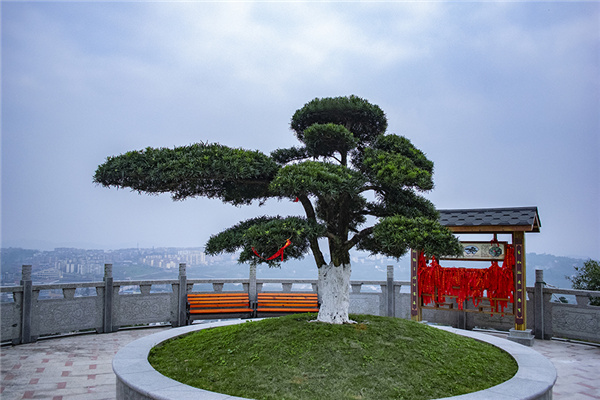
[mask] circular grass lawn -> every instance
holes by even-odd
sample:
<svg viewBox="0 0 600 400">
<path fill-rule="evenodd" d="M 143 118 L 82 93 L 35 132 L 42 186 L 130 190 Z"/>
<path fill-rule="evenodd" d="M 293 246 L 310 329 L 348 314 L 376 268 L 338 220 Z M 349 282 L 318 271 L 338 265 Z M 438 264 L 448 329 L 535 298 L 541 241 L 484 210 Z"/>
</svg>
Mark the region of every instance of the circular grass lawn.
<svg viewBox="0 0 600 400">
<path fill-rule="evenodd" d="M 517 364 L 509 354 L 491 345 L 422 324 L 401 319 L 363 315 L 350 316 L 358 323 L 345 325 L 332 325 L 309 321 L 315 319 L 315 314 L 300 314 L 202 330 L 167 341 L 152 349 L 149 358 L 150 364 L 161 374 L 191 386 L 230 395 L 262 400 L 316 399 L 321 400 L 362 399 L 432 399 L 459 395 L 489 388 L 510 379 L 517 372 Z"/>
</svg>

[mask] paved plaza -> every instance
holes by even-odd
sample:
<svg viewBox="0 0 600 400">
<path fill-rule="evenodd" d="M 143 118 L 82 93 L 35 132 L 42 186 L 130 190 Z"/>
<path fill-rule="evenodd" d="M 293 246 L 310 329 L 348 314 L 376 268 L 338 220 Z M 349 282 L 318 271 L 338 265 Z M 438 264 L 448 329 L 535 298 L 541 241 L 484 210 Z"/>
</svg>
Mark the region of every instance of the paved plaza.
<svg viewBox="0 0 600 400">
<path fill-rule="evenodd" d="M 120 348 L 137 339 L 169 328 L 153 328 L 126 330 L 108 334 L 90 334 L 43 340 L 34 343 L 15 346 L 5 346 L 0 349 L 1 374 L 0 379 L 0 399 L 5 400 L 22 399 L 87 400 L 115 399 L 116 379 L 111 366 L 113 357 Z M 554 399 L 579 400 L 600 399 L 600 347 L 554 340 L 550 341 L 536 340 L 532 348 L 547 357 L 557 369 L 558 377 L 554 390 Z"/>
</svg>

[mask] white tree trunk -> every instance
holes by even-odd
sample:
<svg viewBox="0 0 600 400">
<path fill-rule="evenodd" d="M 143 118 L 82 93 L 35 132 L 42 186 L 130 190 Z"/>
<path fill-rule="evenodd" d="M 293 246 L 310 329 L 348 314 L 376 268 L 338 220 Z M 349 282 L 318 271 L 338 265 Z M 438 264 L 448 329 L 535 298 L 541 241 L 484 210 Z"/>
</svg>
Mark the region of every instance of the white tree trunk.
<svg viewBox="0 0 600 400">
<path fill-rule="evenodd" d="M 351 264 L 343 264 L 337 267 L 330 263 L 319 268 L 319 275 L 318 288 L 321 299 L 320 309 L 318 314 L 317 321 L 334 324 L 355 323 L 348 318 L 350 288 Z"/>
</svg>

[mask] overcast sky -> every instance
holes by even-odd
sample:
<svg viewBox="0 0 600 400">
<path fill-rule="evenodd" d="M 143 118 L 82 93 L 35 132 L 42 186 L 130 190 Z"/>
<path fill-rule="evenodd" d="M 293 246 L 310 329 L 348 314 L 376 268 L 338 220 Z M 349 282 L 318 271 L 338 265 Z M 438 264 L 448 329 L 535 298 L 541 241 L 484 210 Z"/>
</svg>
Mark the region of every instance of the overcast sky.
<svg viewBox="0 0 600 400">
<path fill-rule="evenodd" d="M 302 214 L 298 203 L 270 201 L 265 206 L 235 207 L 204 198 L 173 202 L 168 195 L 152 196 L 96 186 L 91 180 L 97 166 L 109 156 L 147 147 L 171 147 L 206 141 L 268 152 L 298 144 L 288 125 L 293 112 L 315 97 L 358 95 L 381 107 L 389 119 L 389 132 L 406 136 L 435 163 L 435 188 L 428 196 L 439 209 L 538 206 L 542 224 L 541 233 L 527 235 L 527 251 L 600 259 L 600 2 L 508 2 L 498 3 L 376 2 L 287 3 L 271 2 L 1 2 L 2 98 L 2 246 L 50 249 L 59 246 L 106 248 L 166 246 L 203 246 L 210 235 L 245 219 L 264 214 Z"/>
</svg>

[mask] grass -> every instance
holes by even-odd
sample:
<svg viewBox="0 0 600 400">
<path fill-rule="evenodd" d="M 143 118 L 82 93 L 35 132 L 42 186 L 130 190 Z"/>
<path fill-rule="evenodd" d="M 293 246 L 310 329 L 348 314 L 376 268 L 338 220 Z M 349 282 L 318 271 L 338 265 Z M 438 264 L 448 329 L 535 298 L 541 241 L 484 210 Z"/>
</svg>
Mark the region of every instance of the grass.
<svg viewBox="0 0 600 400">
<path fill-rule="evenodd" d="M 401 319 L 362 315 L 350 316 L 359 323 L 351 325 L 332 325 L 307 321 L 315 319 L 315 314 L 300 314 L 198 331 L 166 342 L 152 349 L 149 360 L 153 367 L 166 376 L 194 387 L 241 397 L 264 400 L 317 399 L 321 400 L 358 399 L 430 399 L 459 395 L 488 388 L 510 379 L 517 372 L 517 365 L 512 357 L 496 347 L 418 323 Z"/>
</svg>

